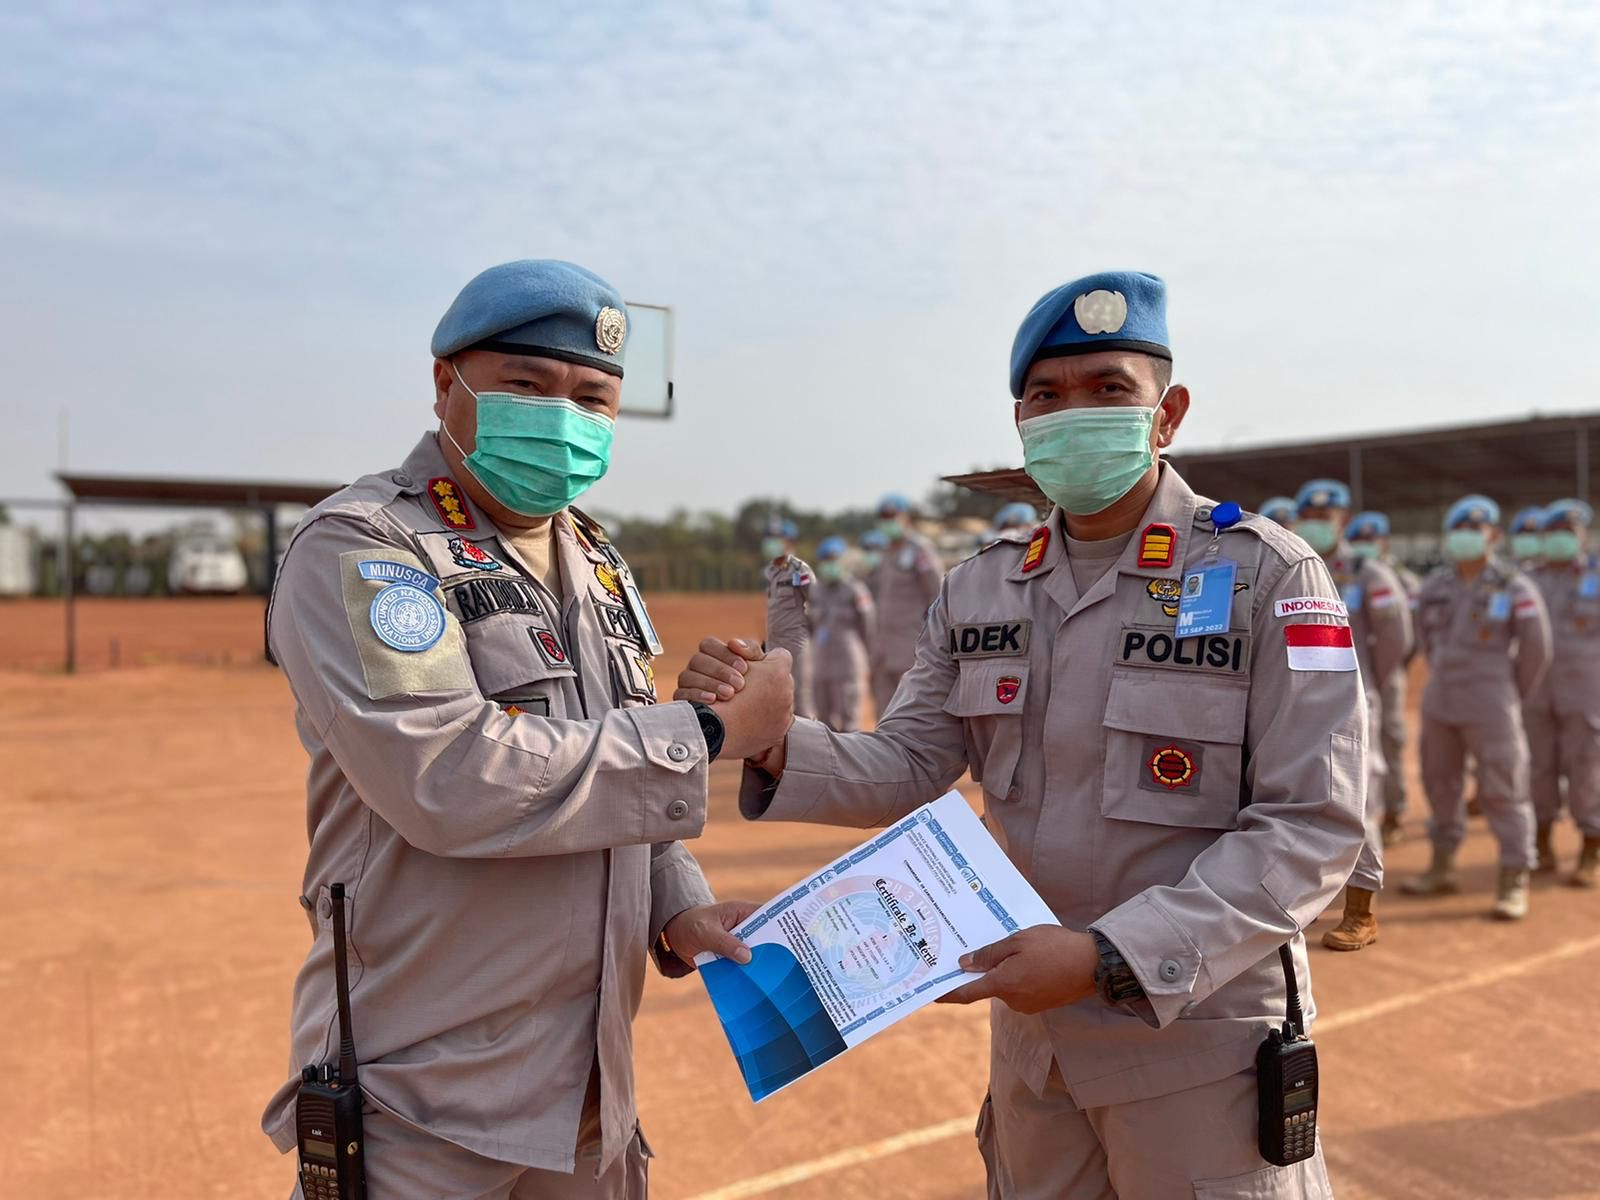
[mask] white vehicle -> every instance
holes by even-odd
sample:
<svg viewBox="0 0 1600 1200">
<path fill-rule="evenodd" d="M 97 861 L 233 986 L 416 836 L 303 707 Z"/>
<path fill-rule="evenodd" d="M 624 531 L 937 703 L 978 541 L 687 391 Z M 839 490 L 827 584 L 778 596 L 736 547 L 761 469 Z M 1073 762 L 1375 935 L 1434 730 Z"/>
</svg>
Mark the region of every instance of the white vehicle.
<svg viewBox="0 0 1600 1200">
<path fill-rule="evenodd" d="M 0 595 L 22 596 L 31 595 L 35 588 L 34 564 L 31 540 L 28 533 L 20 527 L 0 524 Z"/>
<path fill-rule="evenodd" d="M 244 558 L 235 544 L 213 533 L 185 534 L 174 547 L 169 561 L 168 586 L 172 592 L 194 594 L 234 594 L 245 590 L 248 584 L 248 571 Z"/>
</svg>

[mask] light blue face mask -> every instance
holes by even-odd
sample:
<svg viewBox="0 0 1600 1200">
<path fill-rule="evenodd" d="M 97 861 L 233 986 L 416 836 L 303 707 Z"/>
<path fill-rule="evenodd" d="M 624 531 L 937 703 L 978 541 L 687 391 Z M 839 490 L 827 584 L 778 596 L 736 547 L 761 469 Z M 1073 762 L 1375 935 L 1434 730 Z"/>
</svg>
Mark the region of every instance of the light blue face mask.
<svg viewBox="0 0 1600 1200">
<path fill-rule="evenodd" d="M 1511 541 L 1512 556 L 1519 561 L 1535 559 L 1542 556 L 1544 543 L 1544 539 L 1537 533 L 1517 533 L 1512 536 Z"/>
<path fill-rule="evenodd" d="M 1331 552 L 1338 544 L 1338 530 L 1333 521 L 1325 518 L 1299 520 L 1293 529 L 1318 554 L 1325 555 Z"/>
<path fill-rule="evenodd" d="M 456 370 L 456 378 L 477 403 L 476 448 L 467 455 L 444 426 L 445 435 L 464 458 L 464 468 L 506 509 L 526 517 L 546 517 L 564 510 L 604 475 L 608 469 L 615 422 L 564 397 L 538 397 L 499 392 L 475 393 Z"/>
<path fill-rule="evenodd" d="M 1378 559 L 1382 547 L 1375 541 L 1357 541 L 1351 543 L 1351 555 L 1358 560 Z"/>
<path fill-rule="evenodd" d="M 787 556 L 787 544 L 782 537 L 764 537 L 761 543 L 761 551 L 765 560 L 774 561 Z"/>
<path fill-rule="evenodd" d="M 1447 557 L 1456 562 L 1473 562 L 1485 558 L 1487 550 L 1487 535 L 1483 529 L 1454 529 L 1447 532 L 1444 541 L 1444 550 Z"/>
<path fill-rule="evenodd" d="M 1576 532 L 1568 530 L 1555 530 L 1543 535 L 1541 542 L 1544 556 L 1554 563 L 1570 563 L 1578 557 L 1580 550 L 1580 539 Z"/>
<path fill-rule="evenodd" d="M 1069 409 L 1023 420 L 1018 425 L 1025 453 L 1025 470 L 1048 498 L 1072 515 L 1090 515 L 1104 510 L 1128 493 L 1155 462 L 1150 435 L 1157 409 L 1140 406 Z"/>
</svg>

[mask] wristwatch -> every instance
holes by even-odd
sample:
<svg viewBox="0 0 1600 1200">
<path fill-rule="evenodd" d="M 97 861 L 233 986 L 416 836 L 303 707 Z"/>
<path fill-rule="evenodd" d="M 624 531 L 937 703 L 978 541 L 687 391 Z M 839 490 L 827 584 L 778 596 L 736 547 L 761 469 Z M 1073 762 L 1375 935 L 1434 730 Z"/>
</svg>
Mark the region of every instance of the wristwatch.
<svg viewBox="0 0 1600 1200">
<path fill-rule="evenodd" d="M 722 721 L 709 705 L 695 701 L 690 701 L 695 712 L 708 750 L 708 761 L 715 761 L 722 750 L 725 738 L 725 728 Z"/>
<path fill-rule="evenodd" d="M 1144 990 L 1133 970 L 1113 943 L 1097 930 L 1091 930 L 1099 957 L 1092 977 L 1097 993 L 1105 1004 L 1115 1007 L 1145 998 Z"/>
</svg>

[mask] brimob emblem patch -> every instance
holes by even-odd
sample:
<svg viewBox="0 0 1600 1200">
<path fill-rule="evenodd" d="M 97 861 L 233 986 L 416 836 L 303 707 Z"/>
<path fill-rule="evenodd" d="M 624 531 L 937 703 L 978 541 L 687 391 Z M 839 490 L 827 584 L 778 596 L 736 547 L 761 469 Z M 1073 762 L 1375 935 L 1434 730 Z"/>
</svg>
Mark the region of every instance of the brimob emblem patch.
<svg viewBox="0 0 1600 1200">
<path fill-rule="evenodd" d="M 998 701 L 1002 704 L 1009 705 L 1016 699 L 1021 687 L 1021 679 L 1016 676 L 1003 676 L 997 681 L 996 694 Z"/>
<path fill-rule="evenodd" d="M 448 541 L 447 546 L 455 563 L 466 568 L 492 572 L 501 570 L 504 565 L 476 544 L 459 537 L 451 537 Z"/>
<path fill-rule="evenodd" d="M 621 350 L 626 336 L 626 316 L 616 308 L 606 306 L 601 308 L 596 320 L 595 337 L 598 348 L 608 354 L 616 354 Z"/>
<path fill-rule="evenodd" d="M 552 632 L 541 628 L 534 627 L 529 630 L 530 634 L 546 660 L 553 665 L 561 665 L 566 663 L 567 657 L 563 647 Z"/>
</svg>

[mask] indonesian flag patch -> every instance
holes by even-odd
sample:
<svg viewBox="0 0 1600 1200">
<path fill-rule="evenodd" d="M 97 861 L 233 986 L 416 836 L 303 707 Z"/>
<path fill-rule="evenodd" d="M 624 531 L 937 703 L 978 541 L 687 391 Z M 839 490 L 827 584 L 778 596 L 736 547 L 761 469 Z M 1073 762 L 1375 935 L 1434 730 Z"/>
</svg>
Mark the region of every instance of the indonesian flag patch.
<svg viewBox="0 0 1600 1200">
<path fill-rule="evenodd" d="M 1293 671 L 1319 671 L 1352 672 L 1358 669 L 1356 653 L 1353 644 L 1351 627 L 1347 625 L 1315 624 L 1299 623 L 1285 626 L 1288 668 Z"/>
</svg>

